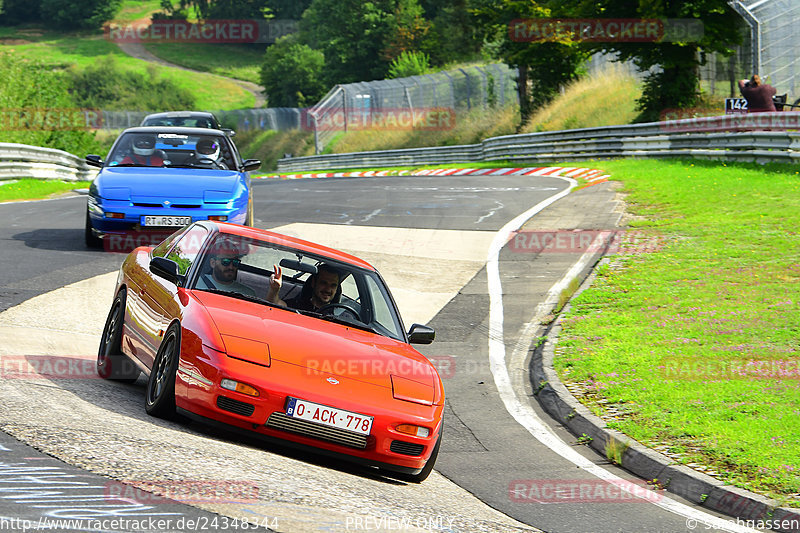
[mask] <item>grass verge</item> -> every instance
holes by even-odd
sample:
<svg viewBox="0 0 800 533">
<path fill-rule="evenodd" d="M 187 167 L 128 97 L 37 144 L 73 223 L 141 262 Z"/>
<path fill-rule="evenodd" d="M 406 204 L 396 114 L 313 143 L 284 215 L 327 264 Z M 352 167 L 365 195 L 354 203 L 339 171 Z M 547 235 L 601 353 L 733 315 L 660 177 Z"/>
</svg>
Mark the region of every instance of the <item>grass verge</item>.
<svg viewBox="0 0 800 533">
<path fill-rule="evenodd" d="M 101 57 L 111 56 L 120 68 L 151 76 L 155 75 L 171 81 L 178 87 L 187 89 L 195 98 L 195 108 L 200 109 L 219 110 L 251 108 L 256 104 L 254 96 L 233 82 L 208 73 L 200 73 L 154 65 L 127 55 L 114 43 L 97 34 L 65 33 L 38 28 L 0 28 L 0 52 L 8 52 L 30 59 L 39 61 L 56 69 L 73 67 L 82 68 L 95 64 Z"/>
<path fill-rule="evenodd" d="M 505 108 L 477 108 L 467 112 L 460 109 L 456 116 L 435 124 L 432 129 L 415 129 L 405 128 L 390 130 L 368 129 L 344 132 L 336 138 L 326 150 L 326 153 L 342 153 L 433 146 L 448 146 L 479 143 L 486 138 L 514 133 L 519 117 L 518 108 L 510 106 Z"/>
<path fill-rule="evenodd" d="M 147 44 L 146 49 L 156 56 L 169 62 L 191 69 L 252 82 L 260 85 L 260 70 L 264 60 L 265 44 L 226 44 L 216 43 L 212 44 L 196 43 L 185 44 L 181 43 L 169 43 L 167 44 Z"/>
<path fill-rule="evenodd" d="M 580 399 L 615 428 L 681 462 L 727 482 L 774 497 L 786 505 L 800 504 L 800 309 L 800 174 L 795 166 L 730 164 L 693 161 L 620 160 L 587 162 L 588 166 L 605 170 L 624 185 L 629 211 L 636 216 L 630 223 L 639 245 L 623 249 L 610 264 L 600 268 L 595 284 L 574 299 L 558 344 L 555 366 L 563 380 L 574 385 Z"/>
<path fill-rule="evenodd" d="M 69 182 L 57 180 L 43 180 L 28 178 L 22 178 L 22 179 L 10 181 L 0 181 L 0 202 L 40 199 L 53 197 L 81 188 L 88 188 L 91 182 Z"/>
<path fill-rule="evenodd" d="M 641 85 L 635 78 L 618 67 L 611 65 L 602 72 L 579 79 L 565 88 L 564 92 L 549 104 L 535 113 L 520 131 L 526 133 L 606 126 L 612 124 L 631 124 L 638 114 L 636 110 L 636 101 L 642 94 Z"/>
</svg>

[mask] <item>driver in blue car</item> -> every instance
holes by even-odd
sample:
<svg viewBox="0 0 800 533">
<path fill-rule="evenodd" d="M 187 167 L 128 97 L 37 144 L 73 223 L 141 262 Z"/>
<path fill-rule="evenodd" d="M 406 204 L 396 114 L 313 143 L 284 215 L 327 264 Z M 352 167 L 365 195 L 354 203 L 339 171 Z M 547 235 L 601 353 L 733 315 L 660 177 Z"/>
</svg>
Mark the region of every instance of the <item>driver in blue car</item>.
<svg viewBox="0 0 800 533">
<path fill-rule="evenodd" d="M 220 156 L 220 146 L 219 142 L 211 138 L 205 137 L 197 141 L 196 148 L 195 163 L 206 164 L 221 170 L 227 170 L 228 167 Z"/>
<path fill-rule="evenodd" d="M 196 287 L 200 289 L 208 289 L 239 293 L 249 296 L 255 296 L 255 290 L 237 280 L 239 266 L 243 255 L 236 243 L 229 239 L 221 239 L 214 243 L 208 263 L 212 272 L 202 274 L 198 280 Z"/>
<path fill-rule="evenodd" d="M 280 298 L 279 294 L 282 284 L 282 272 L 280 267 L 274 265 L 273 273 L 270 277 L 270 287 L 266 299 L 270 302 L 297 310 L 318 312 L 322 308 L 332 303 L 337 303 L 340 294 L 341 272 L 328 264 L 322 263 L 317 268 L 317 273 L 311 276 L 305 283 L 302 291 L 296 296 L 285 301 Z"/>
</svg>

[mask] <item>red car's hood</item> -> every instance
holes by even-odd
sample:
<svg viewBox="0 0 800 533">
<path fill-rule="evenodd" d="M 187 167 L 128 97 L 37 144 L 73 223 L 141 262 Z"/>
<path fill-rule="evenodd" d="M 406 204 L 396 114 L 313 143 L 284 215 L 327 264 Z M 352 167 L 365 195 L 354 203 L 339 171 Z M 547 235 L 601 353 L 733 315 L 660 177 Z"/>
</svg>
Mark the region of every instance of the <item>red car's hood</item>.
<svg viewBox="0 0 800 533">
<path fill-rule="evenodd" d="M 392 387 L 391 375 L 402 377 L 433 388 L 439 378 L 432 364 L 408 344 L 364 330 L 321 320 L 317 318 L 245 301 L 237 300 L 232 307 L 231 298 L 211 293 L 197 291 L 193 293 L 208 310 L 220 333 L 229 355 L 246 359 L 255 356 L 254 362 L 264 362 L 265 350 L 269 361 L 280 361 L 336 376 L 363 381 L 388 388 Z M 242 348 L 255 352 L 252 354 L 230 352 Z M 247 339 L 243 344 L 239 339 Z"/>
</svg>

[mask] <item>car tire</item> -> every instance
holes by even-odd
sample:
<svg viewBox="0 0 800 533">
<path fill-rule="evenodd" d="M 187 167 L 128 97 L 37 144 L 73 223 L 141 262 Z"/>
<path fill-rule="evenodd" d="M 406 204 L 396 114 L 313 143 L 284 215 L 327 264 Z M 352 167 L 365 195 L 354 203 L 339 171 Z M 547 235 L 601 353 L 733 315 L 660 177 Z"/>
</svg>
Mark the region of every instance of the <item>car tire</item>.
<svg viewBox="0 0 800 533">
<path fill-rule="evenodd" d="M 89 214 L 87 209 L 85 225 L 85 243 L 88 248 L 102 248 L 102 239 L 94 235 Z"/>
<path fill-rule="evenodd" d="M 175 393 L 175 380 L 180 353 L 180 326 L 176 323 L 168 328 L 155 357 L 146 388 L 145 409 L 149 415 L 161 418 L 173 418 L 176 412 Z"/>
<path fill-rule="evenodd" d="M 123 354 L 121 348 L 122 332 L 125 313 L 126 291 L 123 287 L 117 295 L 114 300 L 105 323 L 97 356 L 96 367 L 98 375 L 105 379 L 131 383 L 135 382 L 140 374 L 139 368 L 127 357 Z"/>
<path fill-rule="evenodd" d="M 398 479 L 412 483 L 420 483 L 429 477 L 430 473 L 432 472 L 438 455 L 442 436 L 440 432 L 430 457 L 421 471 L 416 474 L 404 474 L 398 473 L 392 475 Z"/>
</svg>

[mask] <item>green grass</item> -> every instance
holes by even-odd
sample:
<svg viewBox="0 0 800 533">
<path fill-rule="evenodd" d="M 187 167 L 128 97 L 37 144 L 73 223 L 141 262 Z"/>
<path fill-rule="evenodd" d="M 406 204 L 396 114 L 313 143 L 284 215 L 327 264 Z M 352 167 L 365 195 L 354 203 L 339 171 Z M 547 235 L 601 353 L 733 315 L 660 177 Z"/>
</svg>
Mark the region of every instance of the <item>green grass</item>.
<svg viewBox="0 0 800 533">
<path fill-rule="evenodd" d="M 447 146 L 478 143 L 487 138 L 514 133 L 519 119 L 519 112 L 517 106 L 508 106 L 504 108 L 474 108 L 470 111 L 460 110 L 456 113 L 443 115 L 441 123 L 436 123 L 436 127 L 427 129 L 415 129 L 400 127 L 393 129 L 365 129 L 338 133 L 336 138 L 326 148 L 325 153 L 340 153 L 433 146 Z"/>
<path fill-rule="evenodd" d="M 118 24 L 126 24 L 148 18 L 155 12 L 161 10 L 161 0 L 124 0 L 121 7 L 113 21 Z"/>
<path fill-rule="evenodd" d="M 166 61 L 192 69 L 260 84 L 260 69 L 264 60 L 265 44 L 248 44 L 244 45 L 230 44 L 214 44 L 194 43 L 190 44 L 176 43 L 167 44 L 150 44 L 146 45 L 147 50 Z"/>
<path fill-rule="evenodd" d="M 634 78 L 612 64 L 604 71 L 598 74 L 582 78 L 569 85 L 562 94 L 558 96 L 549 104 L 535 113 L 521 130 L 522 133 L 596 127 L 611 125 L 631 124 L 637 116 L 636 101 L 641 95 L 641 84 Z"/>
<path fill-rule="evenodd" d="M 0 28 L 0 52 L 11 52 L 22 57 L 40 61 L 55 68 L 84 67 L 94 63 L 103 56 L 112 56 L 120 67 L 147 74 L 149 63 L 126 55 L 116 44 L 107 40 L 101 35 L 73 33 L 63 33 L 33 28 Z M 196 99 L 196 109 L 221 110 L 251 108 L 256 104 L 254 96 L 234 83 L 208 73 L 197 73 L 160 66 L 150 66 L 157 75 L 170 80 L 178 86 L 190 90 Z"/>
<path fill-rule="evenodd" d="M 0 182 L 0 202 L 24 200 L 41 199 L 60 195 L 76 189 L 89 187 L 90 182 L 69 182 L 54 180 L 21 179 L 16 181 Z"/>
<path fill-rule="evenodd" d="M 791 505 L 800 504 L 800 372 L 790 379 L 731 376 L 714 369 L 746 359 L 769 362 L 800 361 L 800 173 L 797 166 L 728 164 L 692 161 L 623 160 L 586 162 L 587 166 L 603 169 L 624 185 L 629 211 L 638 216 L 629 224 L 641 241 L 618 254 L 613 262 L 599 269 L 595 285 L 574 298 L 558 346 L 555 367 L 563 379 L 582 388 L 581 400 L 607 419 L 609 425 L 650 446 L 674 454 L 681 462 L 707 465 L 721 480 L 774 497 Z M 709 372 L 686 371 L 672 373 L 668 370 L 687 361 L 698 363 Z M 613 416 L 609 406 L 624 412 Z"/>
</svg>

